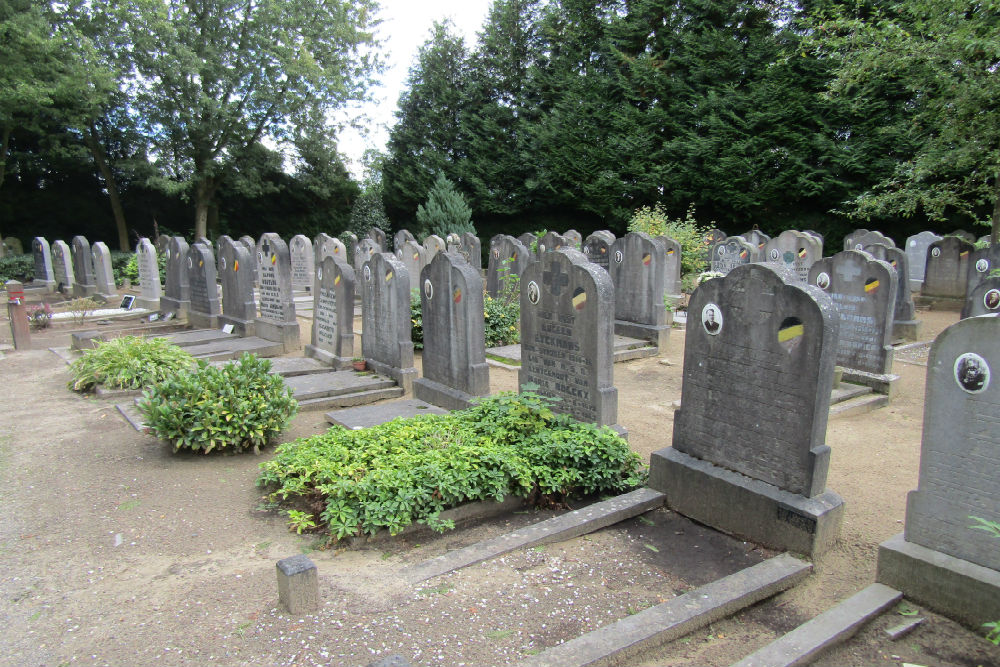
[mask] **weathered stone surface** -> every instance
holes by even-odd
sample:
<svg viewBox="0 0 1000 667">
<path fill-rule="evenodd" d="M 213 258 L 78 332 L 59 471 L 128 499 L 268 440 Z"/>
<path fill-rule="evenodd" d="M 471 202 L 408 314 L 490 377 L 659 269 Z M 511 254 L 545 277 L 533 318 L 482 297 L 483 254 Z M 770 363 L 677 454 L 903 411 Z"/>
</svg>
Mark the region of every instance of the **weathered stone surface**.
<svg viewBox="0 0 1000 667">
<path fill-rule="evenodd" d="M 91 249 L 95 283 L 96 289 L 96 293 L 100 294 L 106 298 L 111 299 L 117 296 L 117 290 L 114 278 L 110 252 L 106 244 L 99 241 L 94 243 Z"/>
<path fill-rule="evenodd" d="M 33 285 L 42 286 L 51 291 L 55 288 L 57 283 L 54 272 L 50 245 L 44 237 L 35 237 L 32 242 L 32 248 L 34 263 L 34 274 Z"/>
<path fill-rule="evenodd" d="M 266 233 L 261 238 L 258 247 L 260 314 L 255 325 L 256 335 L 264 339 L 281 343 L 284 350 L 288 352 L 299 348 L 299 326 L 297 322 L 292 292 L 290 257 L 288 247 L 278 234 Z"/>
<path fill-rule="evenodd" d="M 255 336 L 257 309 L 253 288 L 256 276 L 255 263 L 251 261 L 251 253 L 242 242 L 224 239 L 220 247 L 218 258 L 218 273 L 222 288 L 221 314 L 218 320 L 220 326 L 232 324 L 236 333 L 241 336 Z"/>
<path fill-rule="evenodd" d="M 61 286 L 65 291 L 72 292 L 73 286 L 75 279 L 73 266 L 72 255 L 69 247 L 63 240 L 56 240 L 51 245 L 54 277 L 57 288 Z"/>
<path fill-rule="evenodd" d="M 307 291 L 312 291 L 315 269 L 315 263 L 312 241 L 306 236 L 300 234 L 293 237 L 289 243 L 289 248 L 291 267 L 292 290 Z"/>
<path fill-rule="evenodd" d="M 915 306 L 912 295 L 910 281 L 906 278 L 909 274 L 908 256 L 902 249 L 881 244 L 866 245 L 862 250 L 870 254 L 876 259 L 887 262 L 895 271 L 897 276 L 897 289 L 892 321 L 892 339 L 918 340 L 923 323 L 916 319 Z"/>
<path fill-rule="evenodd" d="M 361 271 L 362 266 L 367 262 L 376 254 L 380 252 L 378 244 L 373 240 L 369 238 L 359 239 L 354 257 L 354 268 L 356 272 Z"/>
<path fill-rule="evenodd" d="M 976 236 L 970 232 L 960 229 L 952 232 L 947 235 L 951 236 L 955 236 L 962 239 L 971 244 L 974 244 L 976 241 Z"/>
<path fill-rule="evenodd" d="M 179 316 L 187 313 L 190 306 L 190 290 L 189 277 L 186 262 L 189 246 L 183 237 L 176 236 L 169 238 L 165 253 L 166 257 L 166 271 L 164 292 L 160 299 L 161 313 L 175 313 Z"/>
<path fill-rule="evenodd" d="M 188 313 L 188 320 L 195 328 L 218 328 L 221 311 L 217 282 L 217 272 L 212 251 L 210 247 L 204 243 L 198 242 L 190 246 L 186 260 L 190 293 L 190 305 Z"/>
<path fill-rule="evenodd" d="M 360 287 L 362 302 L 362 349 L 365 360 L 372 369 L 397 381 L 406 393 L 412 391 L 412 384 L 417 371 L 413 364 L 413 346 L 411 338 L 410 301 L 410 277 L 404 265 L 390 253 L 377 253 L 363 266 Z"/>
<path fill-rule="evenodd" d="M 355 272 L 343 259 L 328 255 L 316 269 L 316 288 L 314 298 L 311 343 L 305 347 L 305 354 L 335 368 L 341 369 L 350 367 L 353 356 L 354 340 L 353 321 L 355 289 Z"/>
<path fill-rule="evenodd" d="M 606 270 L 609 270 L 609 265 L 611 258 L 611 247 L 615 241 L 615 236 L 610 231 L 604 230 L 598 230 L 589 235 L 583 244 L 583 252 L 587 256 L 588 260 Z"/>
<path fill-rule="evenodd" d="M 788 269 L 802 282 L 807 282 L 810 268 L 817 261 L 822 258 L 822 241 L 811 235 L 795 230 L 786 230 L 777 237 L 770 240 L 765 246 L 766 262 Z"/>
<path fill-rule="evenodd" d="M 258 283 L 259 275 L 257 264 L 257 241 L 252 237 L 246 235 L 241 237 L 237 240 L 247 249 L 250 263 L 249 266 L 252 269 L 253 281 L 255 285 Z"/>
<path fill-rule="evenodd" d="M 388 249 L 386 245 L 387 240 L 385 231 L 377 227 L 373 227 L 369 229 L 367 234 L 368 238 L 375 242 L 377 246 L 377 252 L 386 252 Z"/>
<path fill-rule="evenodd" d="M 530 384 L 538 385 L 539 394 L 561 398 L 553 409 L 570 414 L 581 421 L 611 426 L 621 431 L 617 423 L 618 397 L 612 376 L 613 348 L 614 287 L 607 272 L 589 262 L 581 252 L 570 249 L 543 253 L 540 261 L 530 264 L 525 270 L 520 283 L 522 365 L 519 371 L 518 382 L 520 387 Z"/>
<path fill-rule="evenodd" d="M 417 241 L 413 234 L 406 229 L 399 229 L 394 235 L 393 250 L 399 250 L 407 240 L 417 243 Z"/>
<path fill-rule="evenodd" d="M 439 236 L 433 234 L 426 237 L 423 242 L 426 251 L 425 256 L 427 263 L 431 262 L 436 254 L 440 252 L 447 252 L 447 247 L 446 242 Z"/>
<path fill-rule="evenodd" d="M 136 304 L 140 307 L 156 311 L 160 310 L 161 287 L 157 253 L 155 248 L 148 238 L 143 237 L 139 239 L 136 249 L 136 255 L 140 293 L 136 299 Z"/>
<path fill-rule="evenodd" d="M 652 341 L 659 349 L 664 349 L 669 338 L 670 326 L 667 322 L 664 301 L 664 272 L 662 264 L 665 260 L 664 248 L 659 242 L 640 232 L 630 232 L 612 243 L 609 273 L 614 285 L 615 324 L 614 329 L 616 334 Z"/>
<path fill-rule="evenodd" d="M 333 257 L 345 263 L 349 263 L 347 249 L 345 245 L 339 239 L 330 236 L 324 233 L 320 233 L 313 239 L 314 259 L 314 267 L 318 267 L 322 265 L 322 261 L 327 257 Z"/>
<path fill-rule="evenodd" d="M 523 276 L 525 269 L 532 260 L 532 254 L 528 248 L 518 240 L 508 235 L 498 235 L 491 238 L 486 280 L 486 288 L 489 295 L 494 298 L 498 297 L 506 284 L 504 276 Z"/>
<path fill-rule="evenodd" d="M 716 244 L 711 250 L 710 270 L 725 275 L 738 266 L 750 263 L 757 249 L 741 237 L 727 237 L 726 239 Z"/>
<path fill-rule="evenodd" d="M 705 236 L 706 247 L 705 254 L 705 258 L 707 262 L 711 263 L 711 252 L 713 247 L 717 244 L 724 241 L 728 236 L 725 232 L 717 228 L 713 228 L 708 230 Z"/>
<path fill-rule="evenodd" d="M 421 296 L 424 347 L 422 355 L 423 377 L 414 382 L 414 393 L 417 398 L 447 409 L 462 409 L 470 406 L 472 397 L 489 395 L 489 372 L 485 357 L 483 284 L 479 271 L 474 268 L 458 253 L 440 253 L 421 272 L 418 286 Z"/>
<path fill-rule="evenodd" d="M 77 297 L 88 297 L 97 293 L 91 250 L 88 240 L 82 234 L 72 238 L 72 254 L 74 282 L 73 287 L 73 294 Z"/>
<path fill-rule="evenodd" d="M 560 234 L 553 231 L 548 231 L 538 242 L 537 253 L 538 257 L 547 252 L 554 252 L 564 247 L 576 249 L 570 240 Z"/>
<path fill-rule="evenodd" d="M 941 240 L 942 237 L 930 231 L 923 231 L 906 239 L 905 247 L 905 251 L 908 257 L 909 275 L 910 280 L 922 283 L 924 279 L 928 250 L 929 246 L 936 241 Z"/>
<path fill-rule="evenodd" d="M 986 279 L 978 284 L 968 295 L 961 314 L 961 319 L 983 315 L 990 315 L 1000 312 L 1000 276 L 995 276 Z"/>
<path fill-rule="evenodd" d="M 930 244 L 927 249 L 925 277 L 921 291 L 922 296 L 958 299 L 965 300 L 972 252 L 976 249 L 972 244 L 956 236 L 947 236 Z"/>
<path fill-rule="evenodd" d="M 469 232 L 465 232 L 460 236 L 461 240 L 461 253 L 468 263 L 476 270 L 481 272 L 482 268 L 482 259 L 481 242 L 476 234 Z"/>
<path fill-rule="evenodd" d="M 419 276 L 420 273 L 427 264 L 427 252 L 424 246 L 414 241 L 404 241 L 402 245 L 396 252 L 396 256 L 403 264 L 407 270 L 408 275 L 413 276 Z"/>
<path fill-rule="evenodd" d="M 292 615 L 302 615 L 312 613 L 318 610 L 320 606 L 317 569 L 314 563 L 304 554 L 300 554 L 278 561 L 276 565 L 279 596 L 279 601 Z"/>
<path fill-rule="evenodd" d="M 338 237 L 342 242 L 346 248 L 348 260 L 352 267 L 356 267 L 355 259 L 357 254 L 359 240 L 353 232 L 347 231 L 343 231 Z"/>
<path fill-rule="evenodd" d="M 582 245 L 583 239 L 582 235 L 576 229 L 569 229 L 562 236 L 568 241 L 573 249 L 580 250 Z"/>
<path fill-rule="evenodd" d="M 766 256 L 765 249 L 767 242 L 771 240 L 770 236 L 762 232 L 755 228 L 740 235 L 744 239 L 754 248 L 751 257 L 751 262 L 761 262 L 766 261 Z"/>
<path fill-rule="evenodd" d="M 526 232 L 517 237 L 517 238 L 522 244 L 530 250 L 534 244 L 538 243 L 538 238 L 534 234 L 529 232 Z"/>
<path fill-rule="evenodd" d="M 665 260 L 663 265 L 664 275 L 664 293 L 675 303 L 682 298 L 681 269 L 682 248 L 679 242 L 667 236 L 661 236 L 656 239 L 664 246 L 664 256 Z"/>
<path fill-rule="evenodd" d="M 895 247 L 894 241 L 890 238 L 878 231 L 871 231 L 863 229 L 858 229 L 845 237 L 844 242 L 844 250 L 861 250 L 868 245 L 879 244 L 891 247 Z"/>
<path fill-rule="evenodd" d="M 973 251 L 970 258 L 968 269 L 968 275 L 966 291 L 966 295 L 971 294 L 974 289 L 982 282 L 987 279 L 992 271 L 1000 268 L 1000 245 L 992 247 L 978 248 Z"/>
<path fill-rule="evenodd" d="M 446 410 L 421 400 L 412 398 L 389 401 L 385 401 L 371 405 L 362 405 L 333 411 L 326 414 L 327 422 L 354 430 L 376 426 L 400 418 L 408 418 L 420 415 L 433 414 L 447 414 Z"/>
</svg>

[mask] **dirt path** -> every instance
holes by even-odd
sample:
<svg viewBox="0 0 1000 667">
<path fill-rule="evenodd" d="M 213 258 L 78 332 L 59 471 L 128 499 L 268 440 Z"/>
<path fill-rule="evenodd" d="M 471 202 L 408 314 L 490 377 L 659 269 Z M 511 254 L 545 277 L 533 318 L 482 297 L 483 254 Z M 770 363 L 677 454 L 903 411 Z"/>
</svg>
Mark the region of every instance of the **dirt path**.
<svg viewBox="0 0 1000 667">
<path fill-rule="evenodd" d="M 402 566 L 551 515 L 547 512 L 525 512 L 439 536 L 427 533 L 350 549 L 316 551 L 316 537 L 289 534 L 280 515 L 258 508 L 257 464 L 271 455 L 214 456 L 172 455 L 166 445 L 127 428 L 110 402 L 75 395 L 65 389 L 66 367 L 52 352 L 9 353 L 0 363 L 0 415 L 0 547 L 5 571 L 0 580 L 0 665 L 108 664 L 113 665 L 362 665 L 383 654 L 400 653 L 417 665 L 506 664 L 760 560 L 768 554 L 661 510 L 601 532 L 545 548 L 516 553 L 411 587 L 397 576 Z M 804 585 L 637 660 L 635 664 L 728 664 L 873 581 L 877 543 L 902 530 L 905 494 L 916 486 L 925 373 L 919 350 L 895 365 L 903 386 L 893 404 L 872 414 L 831 421 L 826 442 L 834 449 L 828 486 L 846 498 L 847 512 L 841 539 Z M 816 664 L 1000 665 L 1000 653 L 983 639 L 936 615 L 903 641 L 889 642 L 880 629 L 901 615 L 888 614 L 846 646 Z M 666 357 L 615 365 L 622 424 L 629 430 L 631 445 L 644 457 L 671 442 L 673 402 L 679 398 L 684 336 L 675 330 Z M 308 552 L 320 571 L 323 607 L 319 613 L 296 619 L 278 609 L 274 565 L 281 557 Z M 320 412 L 297 416 L 285 440 L 326 429 Z M 955 314 L 924 312 L 926 340 L 958 318 Z M 516 388 L 516 372 L 491 369 L 493 391 Z M 45 337 L 66 344 L 65 330 Z"/>
</svg>

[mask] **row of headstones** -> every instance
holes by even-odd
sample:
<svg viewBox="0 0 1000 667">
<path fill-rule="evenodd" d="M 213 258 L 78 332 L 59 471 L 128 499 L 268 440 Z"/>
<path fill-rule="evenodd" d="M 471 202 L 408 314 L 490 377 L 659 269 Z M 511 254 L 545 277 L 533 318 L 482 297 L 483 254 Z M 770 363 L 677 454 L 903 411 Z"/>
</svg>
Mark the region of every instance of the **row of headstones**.
<svg viewBox="0 0 1000 667">
<path fill-rule="evenodd" d="M 109 247 L 103 242 L 95 242 L 92 247 L 84 236 L 76 236 L 71 240 L 72 247 L 61 240 L 56 240 L 51 244 L 43 237 L 33 238 L 32 246 L 34 265 L 34 285 L 50 290 L 61 288 L 72 291 L 73 295 L 79 297 L 87 297 L 99 294 L 107 298 L 113 298 L 117 293 L 113 272 Z"/>
</svg>

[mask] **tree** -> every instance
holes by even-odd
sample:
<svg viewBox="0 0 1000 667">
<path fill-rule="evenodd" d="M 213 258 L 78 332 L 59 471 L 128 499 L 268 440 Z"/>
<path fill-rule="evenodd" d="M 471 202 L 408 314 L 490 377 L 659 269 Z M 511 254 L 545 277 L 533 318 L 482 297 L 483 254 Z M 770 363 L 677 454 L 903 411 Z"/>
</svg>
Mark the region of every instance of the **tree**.
<svg viewBox="0 0 1000 667">
<path fill-rule="evenodd" d="M 440 173 L 428 195 L 426 203 L 418 206 L 416 218 L 419 225 L 417 239 L 432 233 L 444 238 L 451 233 L 461 234 L 467 232 L 476 233 L 471 221 L 472 212 L 462 195 L 458 192 L 453 183 Z"/>
<path fill-rule="evenodd" d="M 189 192 L 195 204 L 195 236 L 206 235 L 209 210 L 228 167 L 239 162 L 250 148 L 267 138 L 277 143 L 288 141 L 298 123 L 326 123 L 327 113 L 364 97 L 379 66 L 372 54 L 375 0 L 132 0 L 116 10 L 126 35 L 132 67 L 127 82 L 136 112 L 142 117 L 157 160 L 165 172 L 164 188 Z"/>
<path fill-rule="evenodd" d="M 390 224 L 385 212 L 383 201 L 383 195 L 381 183 L 377 182 L 369 182 L 355 201 L 351 211 L 348 230 L 354 233 L 359 239 L 365 237 L 372 228 L 377 228 L 385 232 L 389 231 Z"/>
<path fill-rule="evenodd" d="M 1000 126 L 1000 75 L 1000 6 L 995 0 L 984 2 L 953 0 L 908 0 L 884 8 L 832 6 L 817 10 L 813 22 L 814 34 L 811 44 L 817 54 L 831 60 L 836 68 L 829 86 L 829 96 L 845 100 L 857 108 L 872 104 L 888 90 L 901 97 L 908 114 L 896 118 L 892 131 L 914 146 L 913 154 L 898 160 L 890 174 L 846 204 L 852 215 L 863 218 L 886 213 L 908 217 L 921 212 L 933 220 L 946 221 L 956 214 L 979 223 L 988 211 L 992 225 L 991 244 L 1000 242 Z"/>
</svg>

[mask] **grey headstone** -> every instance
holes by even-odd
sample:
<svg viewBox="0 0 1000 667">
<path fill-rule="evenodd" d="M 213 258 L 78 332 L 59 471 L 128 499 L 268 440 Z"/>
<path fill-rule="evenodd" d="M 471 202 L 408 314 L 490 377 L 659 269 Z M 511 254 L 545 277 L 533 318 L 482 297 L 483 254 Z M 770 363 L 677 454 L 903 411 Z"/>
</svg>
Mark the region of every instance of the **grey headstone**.
<svg viewBox="0 0 1000 667">
<path fill-rule="evenodd" d="M 682 452 L 796 494 L 812 498 L 825 491 L 830 449 L 824 444 L 837 345 L 837 314 L 831 298 L 815 287 L 796 283 L 790 275 L 765 264 L 750 264 L 736 268 L 726 277 L 703 282 L 690 297 L 686 330 L 681 408 L 674 416 L 673 447 Z"/>
<path fill-rule="evenodd" d="M 743 238 L 754 248 L 751 260 L 753 262 L 759 262 L 766 261 L 765 248 L 767 242 L 771 240 L 770 236 L 755 228 L 740 235 Z"/>
<path fill-rule="evenodd" d="M 249 256 L 249 266 L 252 271 L 254 285 L 258 284 L 259 273 L 257 266 L 257 242 L 253 237 L 246 235 L 241 237 L 237 240 L 247 249 Z"/>
<path fill-rule="evenodd" d="M 785 230 L 778 236 L 770 240 L 765 246 L 765 261 L 792 271 L 801 282 L 806 282 L 812 265 L 822 257 L 822 242 L 815 237 L 796 230 Z"/>
<path fill-rule="evenodd" d="M 711 253 L 710 270 L 725 275 L 737 266 L 750 263 L 757 249 L 741 237 L 730 237 L 712 247 Z"/>
<path fill-rule="evenodd" d="M 357 269 L 357 264 L 356 259 L 359 240 L 355 234 L 349 231 L 344 231 L 337 237 L 341 240 L 345 247 L 347 252 L 348 262 Z"/>
<path fill-rule="evenodd" d="M 461 235 L 461 253 L 466 260 L 472 267 L 478 271 L 482 271 L 482 265 L 481 242 L 479 238 L 476 234 L 470 232 L 466 232 Z"/>
<path fill-rule="evenodd" d="M 968 294 L 965 305 L 961 313 L 961 319 L 983 315 L 991 315 L 1000 312 L 1000 276 L 994 276 L 985 279 L 976 285 Z"/>
<path fill-rule="evenodd" d="M 356 273 L 361 271 L 363 265 L 371 259 L 376 254 L 380 252 L 378 244 L 373 240 L 369 238 L 364 238 L 359 241 L 355 255 L 354 266 Z"/>
<path fill-rule="evenodd" d="M 155 248 L 148 238 L 142 237 L 136 247 L 136 256 L 140 293 L 136 300 L 137 306 L 156 311 L 160 311 L 161 287 L 157 253 Z"/>
<path fill-rule="evenodd" d="M 157 234 L 154 240 L 154 245 L 158 253 L 165 255 L 168 248 L 171 237 L 170 236 Z"/>
<path fill-rule="evenodd" d="M 114 278 L 110 252 L 106 244 L 99 241 L 94 243 L 91 249 L 92 257 L 92 262 L 94 267 L 96 291 L 103 296 L 110 299 L 117 295 L 117 290 Z"/>
<path fill-rule="evenodd" d="M 333 257 L 345 263 L 349 263 L 347 249 L 345 245 L 338 238 L 330 236 L 324 233 L 320 233 L 313 239 L 314 259 L 314 267 L 320 266 L 326 257 Z"/>
<path fill-rule="evenodd" d="M 394 255 L 387 253 L 376 253 L 362 268 L 360 283 L 362 303 L 362 351 L 367 364 L 378 373 L 393 378 L 407 392 L 411 391 L 416 370 L 413 364 L 413 344 L 411 338 L 410 297 L 410 277 L 405 267 Z"/>
<path fill-rule="evenodd" d="M 582 246 L 583 240 L 581 233 L 574 229 L 569 229 L 562 236 L 569 241 L 570 244 L 573 249 L 580 250 Z"/>
<path fill-rule="evenodd" d="M 517 238 L 522 244 L 530 250 L 533 246 L 533 244 L 537 244 L 538 238 L 534 233 L 526 232 L 517 237 Z"/>
<path fill-rule="evenodd" d="M 165 252 L 166 256 L 165 284 L 163 294 L 160 299 L 160 310 L 164 313 L 173 312 L 179 316 L 188 312 L 190 305 L 190 292 L 189 275 L 186 262 L 189 246 L 183 237 L 176 236 L 170 238 Z"/>
<path fill-rule="evenodd" d="M 51 291 L 56 286 L 56 282 L 52 259 L 51 249 L 47 240 L 43 237 L 34 237 L 32 245 L 34 264 L 34 277 L 33 284 L 42 286 Z"/>
<path fill-rule="evenodd" d="M 393 251 L 398 250 L 402 248 L 403 244 L 407 241 L 418 242 L 411 232 L 406 229 L 399 229 L 394 235 Z"/>
<path fill-rule="evenodd" d="M 1000 268 L 1000 246 L 994 247 L 977 248 L 973 251 L 969 260 L 966 294 L 970 294 L 979 283 L 987 279 L 992 271 Z"/>
<path fill-rule="evenodd" d="M 553 231 L 549 231 L 539 240 L 536 254 L 540 256 L 544 253 L 554 252 L 562 248 L 567 248 L 578 249 L 578 246 L 574 247 L 571 241 L 562 235 Z"/>
<path fill-rule="evenodd" d="M 445 241 L 447 248 L 447 252 L 460 252 L 462 243 L 461 238 L 457 233 L 450 233 L 446 236 Z"/>
<path fill-rule="evenodd" d="M 661 351 L 665 348 L 671 327 L 666 321 L 666 313 L 664 301 L 664 250 L 661 243 L 640 232 L 630 232 L 612 243 L 609 271 L 614 287 L 615 334 L 652 341 Z"/>
<path fill-rule="evenodd" d="M 615 237 L 610 231 L 602 230 L 591 233 L 584 242 L 582 251 L 587 256 L 588 260 L 606 270 L 609 270 L 609 265 L 611 254 L 611 247 L 615 241 Z"/>
<path fill-rule="evenodd" d="M 976 240 L 976 236 L 970 232 L 963 230 L 959 229 L 952 232 L 947 235 L 952 236 L 956 236 L 962 239 L 971 244 L 974 244 Z"/>
<path fill-rule="evenodd" d="M 711 252 L 713 247 L 717 244 L 724 241 L 728 236 L 725 232 L 717 228 L 712 228 L 707 231 L 705 237 L 706 246 L 705 255 L 706 261 L 711 262 Z"/>
<path fill-rule="evenodd" d="M 73 289 L 74 296 L 81 297 L 88 297 L 97 293 L 91 250 L 88 240 L 82 234 L 72 238 L 72 250 L 73 270 L 75 281 Z"/>
<path fill-rule="evenodd" d="M 682 298 L 681 264 L 682 254 L 682 249 L 679 242 L 667 236 L 661 236 L 656 238 L 664 246 L 664 293 L 675 302 Z"/>
<path fill-rule="evenodd" d="M 469 406 L 472 397 L 489 395 L 489 374 L 485 351 L 483 281 L 479 271 L 472 267 L 459 253 L 440 253 L 421 272 L 418 286 L 421 298 L 424 345 L 422 360 L 423 377 L 414 382 L 414 397 L 446 409 L 463 409 Z"/>
<path fill-rule="evenodd" d="M 909 272 L 909 279 L 914 281 L 923 282 L 924 278 L 928 247 L 934 242 L 940 240 L 942 237 L 930 231 L 923 231 L 906 239 L 905 250 L 908 258 Z"/>
<path fill-rule="evenodd" d="M 255 278 L 255 263 L 250 259 L 253 255 L 242 241 L 223 240 L 218 257 L 218 275 L 222 289 L 221 315 L 218 319 L 220 326 L 232 324 L 236 333 L 241 336 L 251 336 L 256 334 L 256 325 L 257 307 L 253 290 Z"/>
<path fill-rule="evenodd" d="M 613 349 L 614 287 L 607 272 L 589 262 L 581 252 L 563 247 L 560 251 L 543 253 L 540 261 L 529 264 L 521 277 L 520 288 L 522 365 L 519 370 L 518 383 L 521 388 L 533 384 L 539 386 L 538 393 L 562 399 L 553 406 L 554 410 L 569 414 L 580 421 L 609 426 L 623 432 L 618 424 L 618 393 L 612 375 Z"/>
<path fill-rule="evenodd" d="M 52 257 L 54 277 L 58 287 L 60 284 L 67 292 L 72 293 L 73 285 L 75 281 L 72 256 L 69 246 L 63 240 L 57 240 L 52 243 Z"/>
<path fill-rule="evenodd" d="M 409 276 L 419 276 L 424 267 L 427 265 L 426 256 L 426 249 L 421 245 L 414 241 L 403 241 L 402 246 L 395 252 L 396 256 L 404 265 Z"/>
<path fill-rule="evenodd" d="M 486 276 L 487 292 L 492 298 L 497 298 L 507 283 L 503 280 L 505 276 L 522 276 L 525 269 L 532 260 L 532 255 L 529 249 L 518 240 L 508 235 L 498 235 L 491 238 Z"/>
<path fill-rule="evenodd" d="M 897 291 L 893 317 L 894 323 L 915 321 L 915 306 L 912 298 L 912 294 L 907 276 L 909 275 L 908 256 L 901 248 L 886 246 L 882 244 L 873 244 L 865 246 L 862 250 L 870 254 L 876 259 L 887 262 L 897 273 Z"/>
<path fill-rule="evenodd" d="M 373 227 L 368 230 L 367 236 L 377 244 L 378 248 L 377 252 L 385 252 L 389 249 L 386 246 L 386 234 L 381 228 Z"/>
<path fill-rule="evenodd" d="M 956 236 L 947 236 L 930 244 L 927 249 L 925 277 L 921 292 L 922 296 L 940 297 L 965 300 L 972 253 L 975 249 L 972 244 Z"/>
<path fill-rule="evenodd" d="M 905 540 L 993 570 L 1000 570 L 1000 550 L 995 539 L 987 531 L 972 528 L 975 523 L 971 516 L 1000 523 L 1000 482 L 996 454 L 1000 449 L 1000 430 L 997 426 L 997 416 L 1000 412 L 1000 376 L 992 378 L 992 370 L 1000 367 L 1000 317 L 989 315 L 961 320 L 940 334 L 931 348 L 928 365 L 918 487 L 908 495 L 904 534 Z"/>
<path fill-rule="evenodd" d="M 223 234 L 218 237 L 215 244 L 214 249 L 215 256 L 216 260 L 217 269 L 218 271 L 218 259 L 221 255 L 221 251 L 223 244 L 227 241 L 233 242 L 233 240 L 230 236 Z"/>
<path fill-rule="evenodd" d="M 424 239 L 423 244 L 426 250 L 426 260 L 428 263 L 432 261 L 434 256 L 439 252 L 447 252 L 446 243 L 440 236 L 431 234 Z"/>
<path fill-rule="evenodd" d="M 880 232 L 858 229 L 847 236 L 844 240 L 844 250 L 863 250 L 864 246 L 878 244 L 895 247 L 894 241 Z"/>
<path fill-rule="evenodd" d="M 837 365 L 874 374 L 885 375 L 891 372 L 892 360 L 892 326 L 897 287 L 896 271 L 886 262 L 874 259 L 870 254 L 856 250 L 847 250 L 813 264 L 809 274 L 809 284 L 816 286 L 828 293 L 839 313 L 839 339 L 837 351 Z"/>
<path fill-rule="evenodd" d="M 305 355 L 316 359 L 337 369 L 350 368 L 353 356 L 354 338 L 353 326 L 355 289 L 355 271 L 340 257 L 328 256 L 317 266 L 314 299 L 311 341 L 305 348 Z"/>
<path fill-rule="evenodd" d="M 293 290 L 309 291 L 313 288 L 314 272 L 314 255 L 312 243 L 308 237 L 300 234 L 293 237 L 289 243 L 292 282 Z"/>
<path fill-rule="evenodd" d="M 290 256 L 287 245 L 278 234 L 271 233 L 262 234 L 258 249 L 260 315 L 256 323 L 256 335 L 264 339 L 282 343 L 284 350 L 288 352 L 299 348 L 299 326 L 297 322 L 292 292 Z"/>
<path fill-rule="evenodd" d="M 186 260 L 190 293 L 190 304 L 188 314 L 188 322 L 196 328 L 218 328 L 221 311 L 217 281 L 217 271 L 211 246 L 201 242 L 196 242 L 189 248 Z"/>
</svg>

